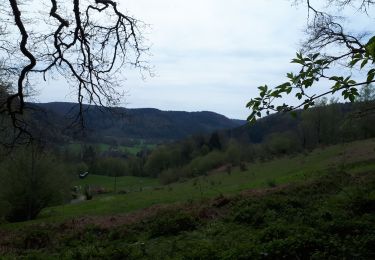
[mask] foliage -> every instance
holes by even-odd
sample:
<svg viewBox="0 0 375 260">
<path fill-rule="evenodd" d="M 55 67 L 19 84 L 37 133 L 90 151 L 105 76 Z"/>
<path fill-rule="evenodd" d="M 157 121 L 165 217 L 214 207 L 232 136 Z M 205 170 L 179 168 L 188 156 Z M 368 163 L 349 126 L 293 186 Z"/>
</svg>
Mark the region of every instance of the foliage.
<svg viewBox="0 0 375 260">
<path fill-rule="evenodd" d="M 108 158 L 101 158 L 96 160 L 89 169 L 90 174 L 100 175 L 111 176 L 121 176 L 130 175 L 127 171 L 127 167 L 128 165 L 124 159 L 120 158 L 106 157 Z"/>
<path fill-rule="evenodd" d="M 203 175 L 207 174 L 208 171 L 220 166 L 224 164 L 226 160 L 225 159 L 225 153 L 218 151 L 212 151 L 206 155 L 199 157 L 197 157 L 194 159 L 186 166 L 191 174 L 191 176 L 196 176 Z"/>
<path fill-rule="evenodd" d="M 179 151 L 176 151 L 176 148 L 172 146 L 168 147 L 162 146 L 152 151 L 152 152 L 149 157 L 148 157 L 144 167 L 145 171 L 148 176 L 156 177 L 159 174 L 164 170 L 177 165 L 181 162 L 180 154 Z"/>
<path fill-rule="evenodd" d="M 363 259 L 372 259 L 375 253 L 373 245 L 375 241 L 373 207 L 369 208 L 363 205 L 374 205 L 375 199 L 374 193 L 375 181 L 373 174 L 363 172 L 353 176 L 341 171 L 328 171 L 323 175 L 305 182 L 255 196 L 251 194 L 224 198 L 228 201 L 224 206 L 210 201 L 171 207 L 156 211 L 151 215 L 147 215 L 133 223 L 109 228 L 91 224 L 81 228 L 62 229 L 49 227 L 40 234 L 35 226 L 28 226 L 18 241 L 8 240 L 6 257 L 35 256 L 40 259 L 51 257 L 62 259 L 82 258 L 87 259 L 120 259 L 124 258 L 137 259 L 285 259 L 334 259 L 338 258 Z M 53 230 L 57 230 L 54 237 L 50 235 Z M 29 247 L 22 247 L 27 240 Z"/>
<path fill-rule="evenodd" d="M 159 176 L 160 183 L 164 185 L 170 184 L 176 182 L 182 177 L 181 174 L 182 169 L 180 168 L 171 168 L 161 172 Z"/>
<path fill-rule="evenodd" d="M 26 148 L 28 149 L 18 151 L 15 155 L 1 163 L 0 200 L 6 207 L 3 213 L 6 219 L 10 221 L 21 221 L 35 219 L 41 211 L 45 207 L 61 203 L 65 200 L 69 186 L 69 178 L 67 175 L 67 169 L 58 161 L 55 158 L 41 154 L 35 154 L 34 148 Z"/>
<path fill-rule="evenodd" d="M 300 143 L 291 132 L 283 132 L 285 133 L 273 134 L 269 135 L 271 136 L 266 137 L 265 145 L 267 150 L 270 155 L 280 155 L 291 154 L 296 153 L 301 150 Z"/>
<path fill-rule="evenodd" d="M 337 21 L 337 16 L 324 12 L 319 11 L 313 7 L 309 0 L 307 2 L 308 10 L 313 14 L 309 18 L 307 31 L 308 37 L 303 45 L 303 50 L 297 53 L 292 62 L 301 66 L 300 72 L 296 73 L 291 72 L 287 74 L 288 81 L 279 85 L 272 89 L 265 85 L 259 87 L 259 97 L 251 99 L 247 106 L 252 111 L 248 119 L 251 122 L 255 122 L 257 118 L 261 117 L 264 111 L 267 115 L 273 112 L 283 112 L 296 110 L 300 108 L 307 109 L 314 106 L 316 100 L 322 97 L 333 94 L 341 93 L 343 99 L 352 102 L 360 95 L 358 87 L 365 86 L 375 82 L 375 36 L 371 34 L 365 38 L 363 33 L 356 35 L 346 33 L 342 25 Z M 349 6 L 351 7 L 350 11 L 355 10 L 356 15 L 358 10 L 367 15 L 367 10 L 372 8 L 373 1 L 332 1 L 330 5 L 342 10 Z M 277 105 L 274 103 L 279 99 L 292 94 L 301 102 L 297 105 L 289 105 L 284 103 Z M 323 81 L 323 83 L 331 87 L 328 91 L 314 94 L 310 94 L 310 89 L 319 81 Z M 361 71 L 358 75 L 365 74 L 364 78 L 356 79 L 357 74 L 351 72 L 355 70 Z M 361 3 L 359 9 L 351 6 L 359 2 Z M 344 67 L 339 65 L 344 63 Z M 337 72 L 339 67 L 340 73 Z"/>
<path fill-rule="evenodd" d="M 183 231 L 187 231 L 194 230 L 198 225 L 198 221 L 190 214 L 185 212 L 177 211 L 164 211 L 159 213 L 158 217 L 149 220 L 149 228 L 150 236 L 153 237 L 163 236 L 176 235 Z"/>
</svg>

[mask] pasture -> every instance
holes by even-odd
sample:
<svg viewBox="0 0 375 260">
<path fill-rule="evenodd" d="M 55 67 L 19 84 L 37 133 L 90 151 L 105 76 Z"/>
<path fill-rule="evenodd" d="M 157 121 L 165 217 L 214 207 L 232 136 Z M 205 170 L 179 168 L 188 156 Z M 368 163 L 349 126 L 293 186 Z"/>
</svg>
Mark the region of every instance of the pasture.
<svg viewBox="0 0 375 260">
<path fill-rule="evenodd" d="M 375 140 L 371 139 L 317 149 L 307 154 L 302 154 L 281 158 L 266 162 L 247 163 L 247 170 L 243 171 L 235 167 L 229 175 L 226 171 L 211 171 L 205 176 L 185 180 L 168 185 L 160 185 L 157 179 L 125 176 L 117 178 L 117 191 L 126 191 L 126 195 L 110 192 L 106 194 L 94 196 L 93 200 L 75 204 L 69 204 L 45 209 L 37 220 L 31 222 L 63 220 L 69 218 L 85 216 L 124 214 L 159 204 L 184 203 L 225 195 L 235 194 L 245 190 L 265 188 L 303 181 L 320 176 L 330 170 L 339 170 L 344 169 L 351 173 L 375 169 Z M 114 182 L 114 177 L 88 175 L 90 176 L 86 179 L 75 181 L 75 185 L 90 185 L 94 187 L 101 187 L 113 192 Z"/>
</svg>

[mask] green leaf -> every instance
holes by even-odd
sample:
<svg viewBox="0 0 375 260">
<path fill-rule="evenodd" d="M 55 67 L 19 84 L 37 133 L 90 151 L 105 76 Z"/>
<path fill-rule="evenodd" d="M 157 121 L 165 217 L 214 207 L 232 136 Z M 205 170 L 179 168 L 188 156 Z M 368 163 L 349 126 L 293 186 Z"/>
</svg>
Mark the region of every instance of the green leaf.
<svg viewBox="0 0 375 260">
<path fill-rule="evenodd" d="M 285 89 L 287 87 L 291 86 L 290 82 L 286 82 L 282 84 L 276 87 L 276 88 Z"/>
<path fill-rule="evenodd" d="M 362 59 L 362 54 L 360 53 L 358 53 L 354 55 L 353 54 L 352 59 Z"/>
<path fill-rule="evenodd" d="M 361 64 L 360 66 L 361 70 L 368 62 L 368 59 L 364 59 Z"/>
<path fill-rule="evenodd" d="M 353 59 L 349 64 L 350 67 L 353 67 L 356 63 L 360 61 L 360 59 Z"/>
<path fill-rule="evenodd" d="M 373 36 L 368 42 L 365 47 L 366 48 L 366 52 L 371 56 L 373 57 L 371 58 L 375 58 L 375 36 Z"/>
<path fill-rule="evenodd" d="M 303 65 L 305 64 L 303 60 L 297 59 L 293 59 L 291 62 L 291 63 L 295 63 Z"/>
<path fill-rule="evenodd" d="M 369 74 L 367 78 L 367 82 L 369 82 L 373 81 L 375 74 L 373 73 L 371 74 Z"/>
<path fill-rule="evenodd" d="M 329 78 L 329 80 L 340 81 L 344 78 L 336 76 L 335 76 L 333 76 Z"/>
<path fill-rule="evenodd" d="M 367 76 L 367 82 L 369 82 L 373 81 L 375 74 L 375 69 L 372 69 L 368 71 Z"/>
</svg>

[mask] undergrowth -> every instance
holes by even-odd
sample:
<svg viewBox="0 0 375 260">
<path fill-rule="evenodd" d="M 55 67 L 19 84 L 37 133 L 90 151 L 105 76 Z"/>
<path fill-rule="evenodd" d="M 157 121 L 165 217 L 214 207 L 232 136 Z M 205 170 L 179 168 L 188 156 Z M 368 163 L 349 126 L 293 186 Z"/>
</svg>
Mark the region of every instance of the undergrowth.
<svg viewBox="0 0 375 260">
<path fill-rule="evenodd" d="M 343 172 L 330 172 L 314 180 L 281 188 L 277 186 L 257 193 L 250 192 L 232 197 L 222 197 L 197 204 L 187 204 L 183 206 L 171 206 L 164 208 L 151 217 L 146 216 L 134 223 L 115 226 L 103 226 L 94 223 L 77 228 L 65 228 L 61 225 L 39 226 L 28 227 L 16 233 L 8 239 L 1 239 L 1 251 L 5 258 L 49 259 L 53 258 L 68 259 L 329 259 L 375 259 L 375 174 L 370 172 L 353 175 Z"/>
</svg>

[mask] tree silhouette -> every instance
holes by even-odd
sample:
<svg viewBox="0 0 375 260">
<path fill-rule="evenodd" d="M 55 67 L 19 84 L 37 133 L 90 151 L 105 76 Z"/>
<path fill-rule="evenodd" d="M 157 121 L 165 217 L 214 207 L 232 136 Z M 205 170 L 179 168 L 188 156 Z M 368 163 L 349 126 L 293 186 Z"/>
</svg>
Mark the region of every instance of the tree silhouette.
<svg viewBox="0 0 375 260">
<path fill-rule="evenodd" d="M 118 6 L 118 1 L 112 0 L 70 0 L 66 1 L 48 0 L 41 2 L 46 6 L 40 5 L 40 1 L 7 0 L 0 3 L 0 77 L 6 82 L 15 82 L 15 88 L 8 92 L 6 98 L 1 100 L 1 115 L 9 117 L 13 128 L 17 133 L 16 137 L 27 136 L 32 136 L 24 115 L 27 97 L 30 92 L 34 79 L 33 75 L 41 74 L 45 80 L 47 76 L 59 75 L 66 79 L 73 87 L 79 107 L 79 111 L 76 121 L 83 125 L 83 102 L 104 107 L 117 105 L 121 97 L 119 90 L 118 76 L 124 68 L 131 66 L 143 70 L 148 70 L 147 62 L 141 60 L 148 50 L 141 32 L 145 25 L 138 20 L 122 12 Z M 37 14 L 30 12 L 29 8 L 39 10 Z"/>
</svg>

